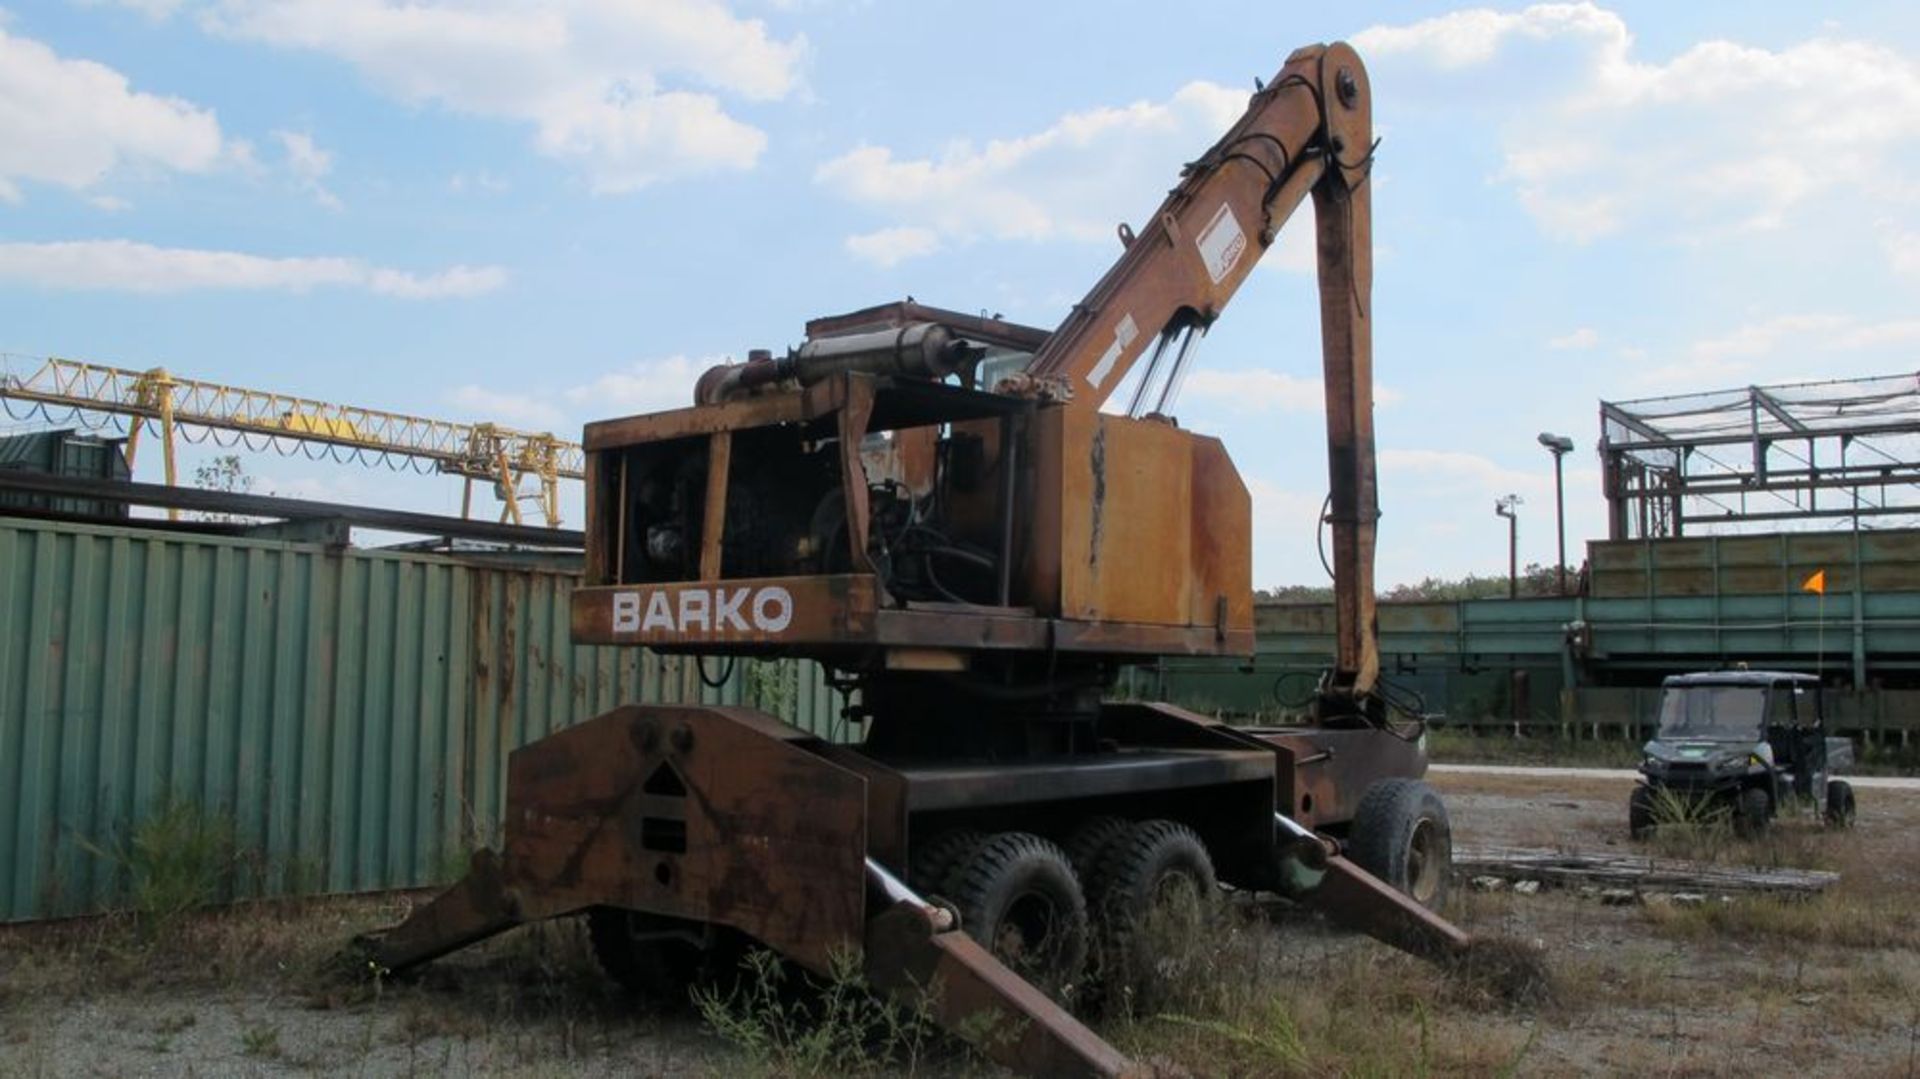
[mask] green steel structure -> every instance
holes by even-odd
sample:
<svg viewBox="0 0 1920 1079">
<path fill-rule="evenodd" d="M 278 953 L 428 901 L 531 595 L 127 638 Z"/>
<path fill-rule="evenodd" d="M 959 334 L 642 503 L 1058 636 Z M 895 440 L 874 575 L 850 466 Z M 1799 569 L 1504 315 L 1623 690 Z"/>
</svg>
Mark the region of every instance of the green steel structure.
<svg viewBox="0 0 1920 1079">
<path fill-rule="evenodd" d="M 47 430 L 0 438 L 0 470 L 17 469 L 60 476 L 123 481 L 131 477 L 120 439 L 105 439 L 68 430 Z M 86 498 L 28 494 L 0 491 L 0 513 L 28 511 L 108 519 L 127 516 L 125 507 Z"/>
<path fill-rule="evenodd" d="M 1629 726 L 1644 722 L 1644 693 L 1668 673 L 1744 664 L 1821 673 L 1836 688 L 1842 726 L 1869 732 L 1909 732 L 1920 725 L 1920 530 L 1799 533 L 1590 543 L 1586 594 L 1553 598 L 1381 604 L 1379 611 L 1383 679 L 1458 723 L 1579 725 L 1600 721 Z M 1256 610 L 1257 654 L 1254 660 L 1176 660 L 1132 672 L 1127 690 L 1233 714 L 1280 714 L 1304 701 L 1333 650 L 1333 608 L 1322 605 L 1265 605 Z M 1815 572 L 1823 574 L 1824 594 L 1802 587 Z"/>
<path fill-rule="evenodd" d="M 101 911 L 123 900 L 129 879 L 123 853 L 139 821 L 159 805 L 186 803 L 230 824 L 236 857 L 234 896 L 352 892 L 426 885 L 443 878 L 467 850 L 494 835 L 501 815 L 507 753 L 516 746 L 625 702 L 761 703 L 820 733 L 834 734 L 840 704 L 815 667 L 768 665 L 699 671 L 694 660 L 623 648 L 574 646 L 569 635 L 570 571 L 453 558 L 0 517 L 0 922 Z"/>
<path fill-rule="evenodd" d="M 846 738 L 841 701 L 815 665 L 742 664 L 737 671 L 634 649 L 573 646 L 567 620 L 573 568 L 546 560 L 523 562 L 0 517 L 0 922 L 83 914 L 124 902 L 129 873 L 122 857 L 139 822 L 159 805 L 189 803 L 231 826 L 237 858 L 231 896 L 335 893 L 430 885 L 497 832 L 510 749 L 622 703 L 641 701 L 753 702 L 827 737 Z M 1385 680 L 1456 721 L 1630 728 L 1644 713 L 1650 688 L 1663 673 L 1739 662 L 1824 672 L 1832 683 L 1863 691 L 1840 696 L 1841 727 L 1907 736 L 1920 709 L 1920 531 L 1636 541 L 1590 545 L 1588 593 L 1578 597 L 1382 605 L 1380 619 Z M 1256 659 L 1176 662 L 1133 670 L 1124 689 L 1231 713 L 1275 713 L 1305 698 L 1332 651 L 1331 608 L 1273 605 L 1259 609 Z M 1799 589 L 1815 570 L 1825 571 L 1824 596 Z"/>
</svg>

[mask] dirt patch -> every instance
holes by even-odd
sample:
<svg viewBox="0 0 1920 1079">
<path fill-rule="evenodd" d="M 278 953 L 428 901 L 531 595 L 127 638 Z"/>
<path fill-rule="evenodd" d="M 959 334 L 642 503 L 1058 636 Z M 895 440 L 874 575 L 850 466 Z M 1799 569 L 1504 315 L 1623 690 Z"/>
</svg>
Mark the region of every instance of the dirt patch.
<svg viewBox="0 0 1920 1079">
<path fill-rule="evenodd" d="M 187 920 L 166 940 L 142 940 L 133 923 L 112 919 L 4 931 L 0 945 L 0 1076 L 150 1075 L 251 1076 L 305 1075 L 682 1076 L 717 1074 L 728 1053 L 684 1013 L 643 1013 L 599 976 L 577 926 L 563 922 L 534 927 L 445 960 L 417 979 L 349 984 L 331 961 L 338 947 L 360 932 L 391 923 L 405 911 L 406 897 L 252 906 Z"/>
</svg>

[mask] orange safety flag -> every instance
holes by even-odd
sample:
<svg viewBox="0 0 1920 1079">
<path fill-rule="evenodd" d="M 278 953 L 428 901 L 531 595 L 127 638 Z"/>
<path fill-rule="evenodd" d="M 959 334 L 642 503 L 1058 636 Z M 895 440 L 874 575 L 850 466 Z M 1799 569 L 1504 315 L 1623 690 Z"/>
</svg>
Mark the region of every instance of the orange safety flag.
<svg viewBox="0 0 1920 1079">
<path fill-rule="evenodd" d="M 1810 575 L 1802 584 L 1801 589 L 1805 592 L 1824 594 L 1826 587 L 1825 575 L 1824 570 L 1819 570 Z"/>
</svg>

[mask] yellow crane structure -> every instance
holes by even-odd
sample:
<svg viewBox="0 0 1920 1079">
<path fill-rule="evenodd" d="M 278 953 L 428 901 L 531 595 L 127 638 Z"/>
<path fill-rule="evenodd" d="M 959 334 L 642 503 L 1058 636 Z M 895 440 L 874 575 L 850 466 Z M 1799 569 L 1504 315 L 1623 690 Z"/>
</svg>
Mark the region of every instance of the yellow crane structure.
<svg viewBox="0 0 1920 1079">
<path fill-rule="evenodd" d="M 549 527 L 560 526 L 559 480 L 584 478 L 583 447 L 548 433 L 526 432 L 491 423 L 468 424 L 322 401 L 280 393 L 178 377 L 159 367 L 142 371 L 47 357 L 29 375 L 0 374 L 0 398 L 124 418 L 128 429 L 127 460 L 133 466 L 145 431 L 152 428 L 161 440 L 166 484 L 177 483 L 176 442 L 181 426 L 327 447 L 359 458 L 416 463 L 465 479 L 462 516 L 470 516 L 474 481 L 489 481 L 502 504 L 501 521 L 523 524 L 522 502 L 535 502 Z"/>
</svg>

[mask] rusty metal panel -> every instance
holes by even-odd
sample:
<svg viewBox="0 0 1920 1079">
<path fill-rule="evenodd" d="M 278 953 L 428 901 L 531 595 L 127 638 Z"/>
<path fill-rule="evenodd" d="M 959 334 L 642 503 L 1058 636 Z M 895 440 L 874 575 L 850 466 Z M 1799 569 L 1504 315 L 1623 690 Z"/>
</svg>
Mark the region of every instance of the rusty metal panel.
<svg viewBox="0 0 1920 1079">
<path fill-rule="evenodd" d="M 1712 539 L 1674 539 L 1654 541 L 1647 546 L 1653 566 L 1658 572 L 1708 566 L 1713 562 L 1714 544 Z"/>
<path fill-rule="evenodd" d="M 229 886 L 231 895 L 310 894 L 421 885 L 440 880 L 470 847 L 497 834 L 509 750 L 627 702 L 741 703 L 747 675 L 709 660 L 707 686 L 690 657 L 661 657 L 640 648 L 574 645 L 568 618 L 576 571 L 477 565 L 452 558 L 0 518 L 0 922 L 85 913 L 117 903 L 126 885 L 124 866 L 98 853 L 124 847 L 138 819 L 166 800 L 195 803 L 232 829 L 241 869 Z M 818 674 L 783 671 L 802 726 L 817 731 L 839 714 Z"/>
<path fill-rule="evenodd" d="M 1815 572 L 1824 572 L 1827 593 L 1920 591 L 1920 529 L 1794 533 L 1699 538 L 1593 542 L 1588 545 L 1592 597 L 1601 598 L 1644 598 L 1785 595 L 1798 594 L 1804 581 Z"/>
<path fill-rule="evenodd" d="M 1778 567 L 1781 557 L 1781 538 L 1777 535 L 1741 536 L 1719 537 L 1713 541 L 1716 547 L 1718 564 L 1723 567 L 1736 566 Z"/>
<path fill-rule="evenodd" d="M 1686 565 L 1660 568 L 1656 570 L 1656 582 L 1660 594 L 1672 596 L 1709 596 L 1714 594 L 1717 587 L 1714 568 L 1707 566 Z"/>
<path fill-rule="evenodd" d="M 1190 523 L 1194 576 L 1190 622 L 1199 625 L 1211 624 L 1218 616 L 1215 605 L 1225 597 L 1225 626 L 1243 630 L 1253 626 L 1253 597 L 1251 569 L 1251 496 L 1220 440 L 1199 436 L 1192 442 L 1192 509 Z"/>
<path fill-rule="evenodd" d="M 1191 441 L 1172 428 L 1077 410 L 1063 410 L 1063 439 L 1040 450 L 1062 454 L 1062 528 L 1057 553 L 1061 567 L 1060 614 L 1071 619 L 1186 624 L 1190 607 L 1183 590 L 1189 576 L 1179 570 L 1190 565 L 1190 530 L 1172 526 L 1191 517 Z"/>
<path fill-rule="evenodd" d="M 1250 534 L 1250 503 L 1243 484 L 1216 442 L 1164 424 L 1073 409 L 1048 409 L 1036 415 L 1032 443 L 1035 516 L 1026 547 L 1025 591 L 1037 611 L 1079 621 L 1216 628 L 1243 635 L 1252 628 Z"/>
<path fill-rule="evenodd" d="M 757 713 L 722 709 L 628 707 L 604 714 L 512 755 L 510 800 L 516 811 L 508 824 L 504 858 L 507 877 L 536 915 L 565 913 L 601 902 L 734 926 L 817 971 L 827 970 L 832 951 L 857 944 L 863 919 L 866 793 L 863 778 L 791 743 L 801 732 L 766 722 Z"/>
</svg>

